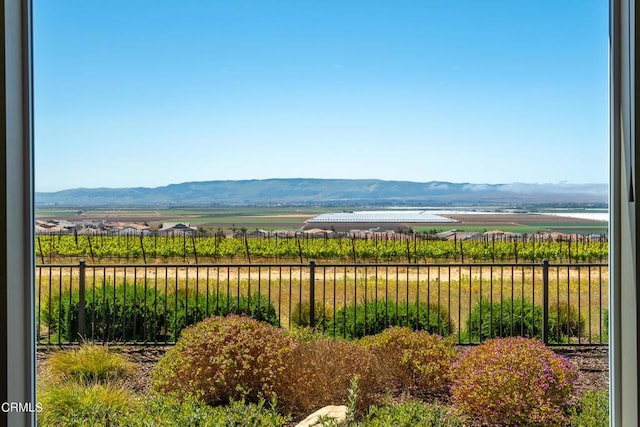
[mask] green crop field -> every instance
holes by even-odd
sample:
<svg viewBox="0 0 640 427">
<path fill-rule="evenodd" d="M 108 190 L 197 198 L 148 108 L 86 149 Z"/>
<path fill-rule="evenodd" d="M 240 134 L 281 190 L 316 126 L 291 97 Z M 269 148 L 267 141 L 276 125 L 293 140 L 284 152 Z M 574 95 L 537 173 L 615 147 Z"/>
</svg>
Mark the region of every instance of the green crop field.
<svg viewBox="0 0 640 427">
<path fill-rule="evenodd" d="M 319 238 L 299 237 L 291 238 L 263 237 L 253 238 L 245 236 L 233 237 L 181 236 L 103 236 L 37 235 L 35 243 L 37 260 L 44 264 L 71 258 L 89 258 L 93 261 L 114 260 L 133 262 L 199 261 L 237 260 L 243 262 L 274 262 L 296 260 L 302 262 L 309 259 L 375 262 L 396 262 L 469 261 L 473 262 L 490 261 L 517 261 L 524 262 L 539 261 L 544 258 L 557 262 L 569 262 L 602 261 L 608 258 L 608 243 L 604 241 L 576 241 L 558 242 L 550 241 L 484 240 L 450 241 L 418 239 L 417 234 L 410 238 L 374 238 L 370 239 L 338 238 Z"/>
</svg>

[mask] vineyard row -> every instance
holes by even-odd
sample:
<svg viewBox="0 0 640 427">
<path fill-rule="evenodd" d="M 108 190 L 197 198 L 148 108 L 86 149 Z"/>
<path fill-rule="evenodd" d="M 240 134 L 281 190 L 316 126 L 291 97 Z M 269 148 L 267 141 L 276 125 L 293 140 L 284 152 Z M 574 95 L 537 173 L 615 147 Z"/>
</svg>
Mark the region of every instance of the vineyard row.
<svg viewBox="0 0 640 427">
<path fill-rule="evenodd" d="M 493 240 L 475 241 L 453 240 L 449 241 L 412 239 L 400 240 L 333 238 L 276 238 L 177 236 L 106 236 L 38 235 L 34 243 L 38 262 L 45 263 L 67 258 L 88 258 L 94 262 L 105 260 L 121 260 L 129 262 L 174 261 L 180 259 L 185 261 L 206 262 L 222 260 L 239 260 L 251 262 L 274 261 L 292 261 L 306 262 L 310 259 L 323 260 L 341 260 L 349 262 L 419 262 L 441 261 L 478 262 L 536 262 L 546 258 L 552 262 L 606 262 L 608 255 L 608 243 L 604 241 L 497 241 Z"/>
</svg>

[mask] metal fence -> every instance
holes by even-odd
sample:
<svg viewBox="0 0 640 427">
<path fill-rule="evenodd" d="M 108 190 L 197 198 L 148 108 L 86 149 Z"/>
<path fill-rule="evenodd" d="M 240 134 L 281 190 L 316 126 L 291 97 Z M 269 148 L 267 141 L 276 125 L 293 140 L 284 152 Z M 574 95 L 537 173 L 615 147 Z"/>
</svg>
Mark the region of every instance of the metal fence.
<svg viewBox="0 0 640 427">
<path fill-rule="evenodd" d="M 39 344 L 67 344 L 81 341 L 110 342 L 153 345 L 175 343 L 182 329 L 210 315 L 245 314 L 285 327 L 311 326 L 333 336 L 356 338 L 373 334 L 393 325 L 406 326 L 452 337 L 458 344 L 475 344 L 492 337 L 517 335 L 538 337 L 550 345 L 606 345 L 608 341 L 608 264 L 550 264 L 546 261 L 534 264 L 321 264 L 228 264 L 88 265 L 83 261 L 76 265 L 36 265 L 36 307 Z"/>
</svg>

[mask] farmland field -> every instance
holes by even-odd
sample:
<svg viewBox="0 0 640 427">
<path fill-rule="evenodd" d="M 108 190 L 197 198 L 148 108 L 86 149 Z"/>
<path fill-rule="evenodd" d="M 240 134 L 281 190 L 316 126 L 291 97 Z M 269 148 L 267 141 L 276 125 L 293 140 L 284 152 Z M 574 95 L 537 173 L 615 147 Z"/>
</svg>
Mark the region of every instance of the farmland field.
<svg viewBox="0 0 640 427">
<path fill-rule="evenodd" d="M 145 222 L 152 226 L 158 227 L 164 222 L 189 222 L 206 229 L 214 229 L 245 228 L 249 230 L 264 229 L 299 230 L 305 228 L 316 228 L 319 224 L 307 224 L 307 220 L 322 213 L 352 211 L 354 207 L 254 207 L 227 208 L 131 209 L 103 209 L 81 210 L 46 209 L 40 208 L 36 210 L 36 219 L 49 219 L 62 218 L 69 221 L 86 221 L 95 220 Z M 415 225 L 409 224 L 377 224 L 373 223 L 359 224 L 350 223 L 332 224 L 323 224 L 323 227 L 343 231 L 359 228 L 369 229 L 381 226 L 392 230 L 404 226 L 420 231 L 436 230 L 443 231 L 453 228 L 461 230 L 484 231 L 496 229 L 523 233 L 548 232 L 586 233 L 607 234 L 607 222 L 559 216 L 541 213 L 483 213 L 458 211 L 447 216 L 459 222 L 444 225 L 440 223 Z"/>
<path fill-rule="evenodd" d="M 496 229 L 524 234 L 559 231 L 575 234 L 606 234 L 607 223 L 552 215 L 524 213 L 488 213 L 455 211 L 446 216 L 458 222 L 449 224 L 359 223 L 316 224 L 304 222 L 316 215 L 337 208 L 276 208 L 157 209 L 99 210 L 69 212 L 63 219 L 74 222 L 97 220 L 146 223 L 152 227 L 160 227 L 163 222 L 187 222 L 199 228 L 199 234 L 193 237 L 125 236 L 57 236 L 37 235 L 35 245 L 39 263 L 63 262 L 67 259 L 84 257 L 93 262 L 219 262 L 223 261 L 242 262 L 304 262 L 311 258 L 339 261 L 364 262 L 494 261 L 533 261 L 545 258 L 559 262 L 602 261 L 607 259 L 608 249 L 606 238 L 586 242 L 575 236 L 572 242 L 516 242 L 508 238 L 492 238 L 479 241 L 457 242 L 423 240 L 424 234 L 449 230 L 482 232 Z M 308 237 L 282 238 L 257 238 L 250 233 L 255 230 L 274 230 L 299 231 L 320 227 L 341 232 L 357 229 L 366 230 L 377 226 L 393 231 L 414 229 L 419 234 L 403 238 L 402 234 L 378 236 L 353 240 L 346 236 L 335 239 L 312 239 Z M 56 218 L 63 210 L 40 211 L 38 219 Z M 248 234 L 231 237 L 232 232 L 240 230 Z M 227 238 L 212 237 L 214 232 L 225 234 Z"/>
<path fill-rule="evenodd" d="M 370 303 L 376 307 L 374 316 L 398 316 L 398 309 L 422 302 L 445 308 L 451 317 L 451 330 L 459 341 L 465 341 L 471 312 L 480 301 L 488 300 L 495 304 L 542 304 L 541 260 L 546 257 L 553 263 L 569 263 L 561 267 L 551 267 L 549 279 L 549 307 L 568 303 L 584 318 L 585 326 L 584 339 L 588 342 L 601 343 L 605 335 L 604 327 L 608 295 L 607 240 L 574 236 L 571 241 L 521 240 L 508 238 L 482 238 L 475 240 L 430 240 L 425 233 L 452 230 L 481 232 L 491 230 L 532 234 L 543 231 L 562 231 L 606 235 L 606 223 L 551 215 L 490 213 L 457 213 L 448 215 L 457 223 L 416 225 L 408 224 L 384 224 L 385 227 L 411 227 L 415 232 L 357 238 L 342 234 L 335 238 L 316 238 L 301 234 L 284 237 L 257 237 L 250 232 L 258 229 L 299 231 L 319 226 L 304 221 L 324 212 L 337 212 L 336 208 L 220 208 L 216 209 L 98 210 L 70 213 L 63 218 L 70 222 L 97 220 L 145 223 L 157 228 L 164 222 L 189 222 L 201 231 L 195 236 L 36 235 L 38 309 L 41 317 L 62 301 L 72 301 L 65 295 L 78 285 L 78 259 L 85 258 L 89 264 L 88 299 L 115 294 L 117 285 L 166 301 L 164 307 L 155 307 L 153 312 L 166 310 L 166 304 L 177 307 L 179 295 L 192 295 L 209 310 L 209 302 L 224 294 L 238 300 L 258 292 L 274 304 L 279 321 L 285 326 L 300 321 L 304 304 L 310 299 L 310 282 L 308 266 L 311 259 L 317 260 L 315 299 L 329 318 L 336 318 L 341 310 Z M 328 224 L 336 230 L 367 229 L 383 224 L 355 224 Z M 39 219 L 59 217 L 60 210 L 39 212 Z M 51 330 L 40 324 L 44 340 L 52 340 Z M 588 267 L 585 262 L 600 263 Z M 406 263 L 400 267 L 388 263 Z M 520 263 L 515 267 L 503 263 Z M 68 267 L 50 266 L 58 263 Z"/>
</svg>

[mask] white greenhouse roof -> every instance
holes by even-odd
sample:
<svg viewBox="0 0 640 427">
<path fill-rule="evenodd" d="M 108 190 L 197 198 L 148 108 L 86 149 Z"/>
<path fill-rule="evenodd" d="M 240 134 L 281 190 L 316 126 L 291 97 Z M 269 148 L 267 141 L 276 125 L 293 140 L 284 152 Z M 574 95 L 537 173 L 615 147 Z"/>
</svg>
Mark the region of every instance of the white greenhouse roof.
<svg viewBox="0 0 640 427">
<path fill-rule="evenodd" d="M 379 223 L 448 223 L 457 222 L 456 220 L 431 213 L 427 211 L 415 211 L 403 210 L 401 211 L 368 211 L 350 212 L 321 214 L 309 220 L 310 223 L 347 223 L 351 222 L 360 223 L 364 222 Z"/>
</svg>

